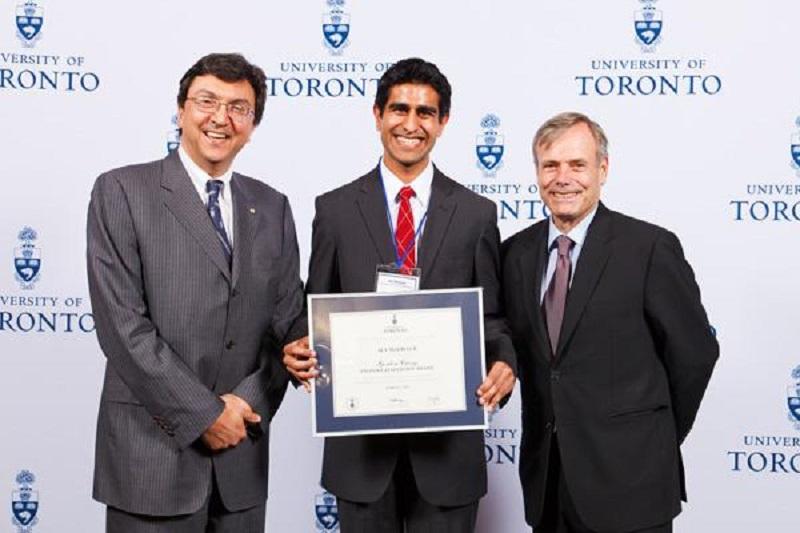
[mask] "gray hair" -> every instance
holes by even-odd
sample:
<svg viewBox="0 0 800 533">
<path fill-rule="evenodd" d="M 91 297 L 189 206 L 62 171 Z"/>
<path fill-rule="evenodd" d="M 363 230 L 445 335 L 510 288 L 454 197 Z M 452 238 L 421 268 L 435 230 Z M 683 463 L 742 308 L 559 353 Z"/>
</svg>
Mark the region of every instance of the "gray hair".
<svg viewBox="0 0 800 533">
<path fill-rule="evenodd" d="M 532 145 L 533 154 L 535 163 L 538 167 L 538 158 L 536 152 L 536 148 L 540 146 L 547 147 L 549 146 L 568 129 L 578 124 L 585 124 L 589 129 L 596 142 L 597 148 L 596 156 L 598 163 L 608 157 L 608 140 L 601 126 L 585 115 L 577 112 L 563 112 L 549 119 L 539 127 L 534 137 Z"/>
</svg>

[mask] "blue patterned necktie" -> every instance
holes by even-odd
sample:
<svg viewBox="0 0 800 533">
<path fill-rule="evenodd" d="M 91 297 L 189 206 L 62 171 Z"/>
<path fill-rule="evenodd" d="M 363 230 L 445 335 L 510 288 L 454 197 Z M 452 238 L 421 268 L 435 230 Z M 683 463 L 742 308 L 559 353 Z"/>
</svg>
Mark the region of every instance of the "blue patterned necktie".
<svg viewBox="0 0 800 533">
<path fill-rule="evenodd" d="M 207 209 L 222 246 L 225 255 L 229 265 L 231 264 L 232 252 L 232 248 L 224 226 L 221 214 L 219 202 L 219 196 L 225 183 L 220 180 L 208 180 L 206 184 L 206 189 L 208 196 Z"/>
</svg>

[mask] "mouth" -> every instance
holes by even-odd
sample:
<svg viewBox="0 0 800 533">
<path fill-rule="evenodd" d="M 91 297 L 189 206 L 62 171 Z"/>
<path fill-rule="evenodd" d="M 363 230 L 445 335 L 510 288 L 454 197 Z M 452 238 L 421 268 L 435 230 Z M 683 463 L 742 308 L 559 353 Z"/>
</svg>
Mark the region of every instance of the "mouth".
<svg viewBox="0 0 800 533">
<path fill-rule="evenodd" d="M 554 191 L 550 193 L 550 196 L 559 201 L 568 201 L 577 198 L 581 192 L 571 191 Z"/>
<path fill-rule="evenodd" d="M 419 137 L 414 137 L 399 135 L 395 135 L 394 138 L 397 143 L 401 146 L 408 148 L 416 148 L 420 146 L 423 142 L 423 138 Z"/>
<path fill-rule="evenodd" d="M 226 140 L 230 138 L 230 135 L 223 132 L 211 131 L 204 131 L 205 137 L 213 142 Z"/>
</svg>

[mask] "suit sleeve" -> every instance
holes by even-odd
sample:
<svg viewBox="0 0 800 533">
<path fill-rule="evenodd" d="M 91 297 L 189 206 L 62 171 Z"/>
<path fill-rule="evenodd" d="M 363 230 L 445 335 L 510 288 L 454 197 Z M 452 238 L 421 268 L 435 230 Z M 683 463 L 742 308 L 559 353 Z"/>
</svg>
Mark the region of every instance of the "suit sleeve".
<svg viewBox="0 0 800 533">
<path fill-rule="evenodd" d="M 701 302 L 700 293 L 692 269 L 684 257 L 680 242 L 673 233 L 663 232 L 654 245 L 647 276 L 645 294 L 645 312 L 656 342 L 657 348 L 667 371 L 678 439 L 681 444 L 690 431 L 719 353 L 719 348 Z"/>
<path fill-rule="evenodd" d="M 328 209 L 322 197 L 318 197 L 315 202 L 315 215 L 312 227 L 312 246 L 309 267 L 307 290 L 308 294 L 335 293 L 342 292 L 339 280 L 338 252 L 332 217 L 327 213 Z"/>
<path fill-rule="evenodd" d="M 336 240 L 330 225 L 332 222 L 325 213 L 326 209 L 320 196 L 315 200 L 315 215 L 312 225 L 312 244 L 305 295 L 311 294 L 334 293 L 341 292 L 338 274 Z M 286 336 L 286 341 L 290 342 L 308 335 L 307 299 L 303 298 L 302 309 L 291 326 Z"/>
<path fill-rule="evenodd" d="M 232 392 L 246 401 L 255 409 L 257 405 L 267 404 L 269 409 L 269 419 L 273 417 L 282 401 L 288 382 L 289 375 L 281 361 L 282 356 L 281 349 L 290 333 L 290 329 L 303 310 L 303 286 L 299 276 L 299 253 L 293 216 L 288 200 L 284 198 L 284 209 L 282 233 L 281 270 L 278 275 L 279 283 L 277 298 L 274 307 L 270 342 L 266 342 L 261 365 L 257 370 L 243 379 Z"/>
<path fill-rule="evenodd" d="M 476 245 L 475 254 L 475 260 L 476 285 L 483 288 L 484 323 L 487 367 L 497 361 L 502 361 L 509 365 L 517 376 L 517 361 L 511 338 L 510 331 L 503 314 L 502 303 L 502 290 L 500 278 L 500 237 L 496 222 L 496 211 L 492 205 L 492 214 L 487 216 Z"/>
<path fill-rule="evenodd" d="M 93 190 L 89 207 L 87 227 L 87 262 L 89 287 L 98 340 L 109 364 L 150 414 L 168 434 L 173 437 L 180 448 L 185 448 L 202 435 L 223 411 L 223 402 L 199 380 L 158 334 L 158 330 L 151 320 L 144 288 L 137 236 L 126 195 L 114 175 L 107 174 L 98 178 Z"/>
<path fill-rule="evenodd" d="M 308 276 L 306 287 L 306 294 L 340 292 L 338 276 L 336 241 L 330 226 L 331 221 L 326 217 L 324 203 L 321 197 L 317 197 L 315 201 L 315 215 L 312 225 L 312 245 Z M 306 336 L 309 332 L 307 298 L 302 299 L 302 310 L 290 328 L 286 338 L 287 343 Z M 301 383 L 289 374 L 289 379 L 295 387 L 299 387 Z"/>
</svg>

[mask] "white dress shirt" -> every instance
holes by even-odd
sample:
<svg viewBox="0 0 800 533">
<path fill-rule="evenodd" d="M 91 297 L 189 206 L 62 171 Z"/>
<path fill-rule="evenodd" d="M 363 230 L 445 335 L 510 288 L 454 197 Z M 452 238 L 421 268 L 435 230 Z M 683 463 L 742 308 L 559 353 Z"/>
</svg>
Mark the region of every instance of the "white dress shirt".
<svg viewBox="0 0 800 533">
<path fill-rule="evenodd" d="M 220 212 L 227 236 L 232 248 L 234 244 L 233 221 L 233 209 L 232 194 L 230 190 L 230 186 L 232 174 L 232 169 L 229 168 L 224 174 L 218 177 L 212 177 L 196 164 L 186 152 L 181 145 L 178 149 L 178 154 L 180 159 L 200 197 L 204 205 L 208 206 L 208 195 L 206 185 L 207 181 L 212 180 L 218 180 L 224 182 L 219 196 Z"/>
<path fill-rule="evenodd" d="M 430 197 L 433 174 L 433 166 L 430 160 L 424 170 L 410 183 L 405 183 L 399 178 L 386 166 L 381 157 L 380 166 L 381 175 L 391 218 L 391 226 L 392 232 L 396 231 L 397 219 L 399 208 L 399 200 L 398 195 L 402 187 L 410 185 L 416 194 L 409 201 L 414 219 L 415 231 L 419 229 L 415 243 L 415 253 L 417 250 L 417 246 L 424 230 L 424 224 L 420 227 L 427 210 Z M 391 240 L 394 244 L 394 234 Z"/>
</svg>

